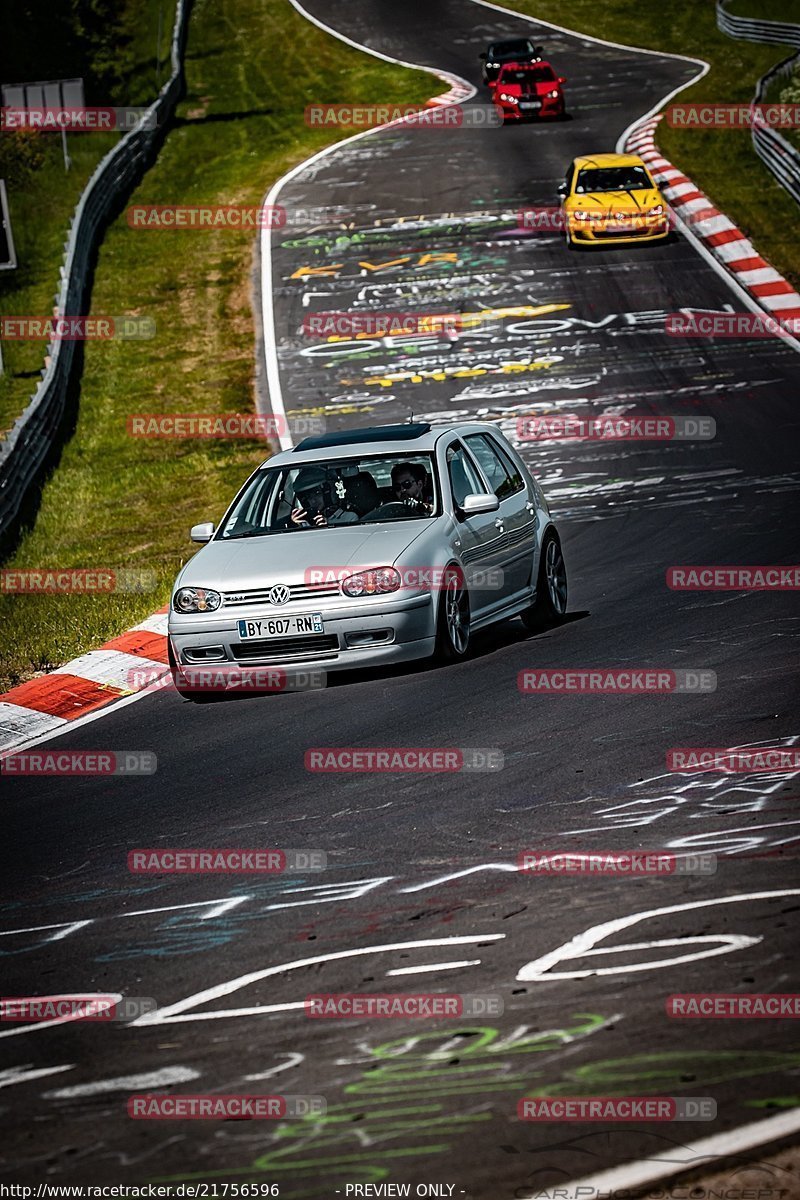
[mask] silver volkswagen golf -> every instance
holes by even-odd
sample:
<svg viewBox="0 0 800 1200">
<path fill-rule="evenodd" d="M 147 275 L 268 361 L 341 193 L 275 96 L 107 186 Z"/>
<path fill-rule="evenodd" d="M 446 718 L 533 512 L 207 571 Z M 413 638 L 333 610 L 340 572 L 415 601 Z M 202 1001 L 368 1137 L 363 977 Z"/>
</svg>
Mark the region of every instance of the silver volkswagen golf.
<svg viewBox="0 0 800 1200">
<path fill-rule="evenodd" d="M 207 543 L 180 571 L 171 598 L 168 627 L 170 666 L 178 692 L 192 699 L 206 699 L 210 666 L 216 680 L 240 682 L 247 673 L 274 667 L 301 671 L 363 668 L 433 656 L 449 662 L 466 656 L 472 632 L 518 614 L 528 628 L 563 618 L 567 608 L 567 580 L 560 540 L 541 489 L 513 448 L 492 424 L 466 423 L 445 426 L 411 423 L 352 430 L 304 440 L 293 449 L 271 457 L 250 476 L 216 529 L 210 522 L 192 527 L 192 541 Z"/>
</svg>

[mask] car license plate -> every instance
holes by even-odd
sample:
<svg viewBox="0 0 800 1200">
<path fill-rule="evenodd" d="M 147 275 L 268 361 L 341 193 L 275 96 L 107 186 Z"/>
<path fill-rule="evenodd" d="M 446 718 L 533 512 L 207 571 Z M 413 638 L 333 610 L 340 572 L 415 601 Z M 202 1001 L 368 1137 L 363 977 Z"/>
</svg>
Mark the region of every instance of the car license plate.
<svg viewBox="0 0 800 1200">
<path fill-rule="evenodd" d="M 323 619 L 320 613 L 275 617 L 250 620 L 239 619 L 237 623 L 240 640 L 261 639 L 325 633 Z"/>
<path fill-rule="evenodd" d="M 541 107 L 541 102 L 537 101 L 520 101 L 519 107 L 523 109 L 537 109 Z"/>
</svg>

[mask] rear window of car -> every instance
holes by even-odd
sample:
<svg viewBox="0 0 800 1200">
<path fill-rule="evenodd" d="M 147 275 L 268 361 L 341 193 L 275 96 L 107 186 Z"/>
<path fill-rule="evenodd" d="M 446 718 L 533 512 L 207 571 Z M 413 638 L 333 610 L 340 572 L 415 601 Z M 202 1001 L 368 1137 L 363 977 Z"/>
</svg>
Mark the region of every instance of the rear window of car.
<svg viewBox="0 0 800 1200">
<path fill-rule="evenodd" d="M 508 57 L 515 54 L 526 56 L 533 52 L 533 46 L 528 40 L 515 40 L 513 41 L 502 42 L 493 44 L 490 50 L 493 57 Z"/>
</svg>

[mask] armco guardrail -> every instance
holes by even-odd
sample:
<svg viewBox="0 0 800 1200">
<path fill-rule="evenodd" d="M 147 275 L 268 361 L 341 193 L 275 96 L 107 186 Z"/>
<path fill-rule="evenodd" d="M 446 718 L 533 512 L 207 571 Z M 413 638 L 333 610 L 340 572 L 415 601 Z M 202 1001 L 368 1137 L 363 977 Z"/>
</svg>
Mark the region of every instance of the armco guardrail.
<svg viewBox="0 0 800 1200">
<path fill-rule="evenodd" d="M 782 186 L 800 203 L 800 153 L 775 129 L 754 118 L 752 129 L 752 138 L 755 151 Z M 733 39 L 800 47 L 800 25 L 789 23 L 741 17 L 726 12 L 727 0 L 716 0 L 716 21 L 719 29 Z M 762 102 L 774 81 L 792 74 L 800 63 L 800 54 L 794 54 L 779 63 L 759 79 L 753 101 L 754 105 Z"/>
<path fill-rule="evenodd" d="M 90 265 L 104 221 L 151 165 L 169 120 L 184 90 L 183 64 L 191 0 L 178 0 L 171 44 L 171 76 L 138 125 L 118 142 L 98 165 L 85 188 L 76 207 L 65 248 L 59 290 L 55 300 L 55 316 L 83 316 Z M 6 545 L 23 508 L 58 442 L 65 415 L 77 343 L 58 339 L 48 345 L 41 382 L 24 411 L 0 445 L 0 546 Z"/>
</svg>

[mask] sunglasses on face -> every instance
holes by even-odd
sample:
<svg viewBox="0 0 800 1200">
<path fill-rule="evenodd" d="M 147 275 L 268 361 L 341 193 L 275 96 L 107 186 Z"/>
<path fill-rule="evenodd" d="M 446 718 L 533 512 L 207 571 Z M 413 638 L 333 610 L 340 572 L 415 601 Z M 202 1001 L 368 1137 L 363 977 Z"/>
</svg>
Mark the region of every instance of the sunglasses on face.
<svg viewBox="0 0 800 1200">
<path fill-rule="evenodd" d="M 420 482 L 412 478 L 410 479 L 398 480 L 395 485 L 395 490 L 405 490 Z"/>
</svg>

